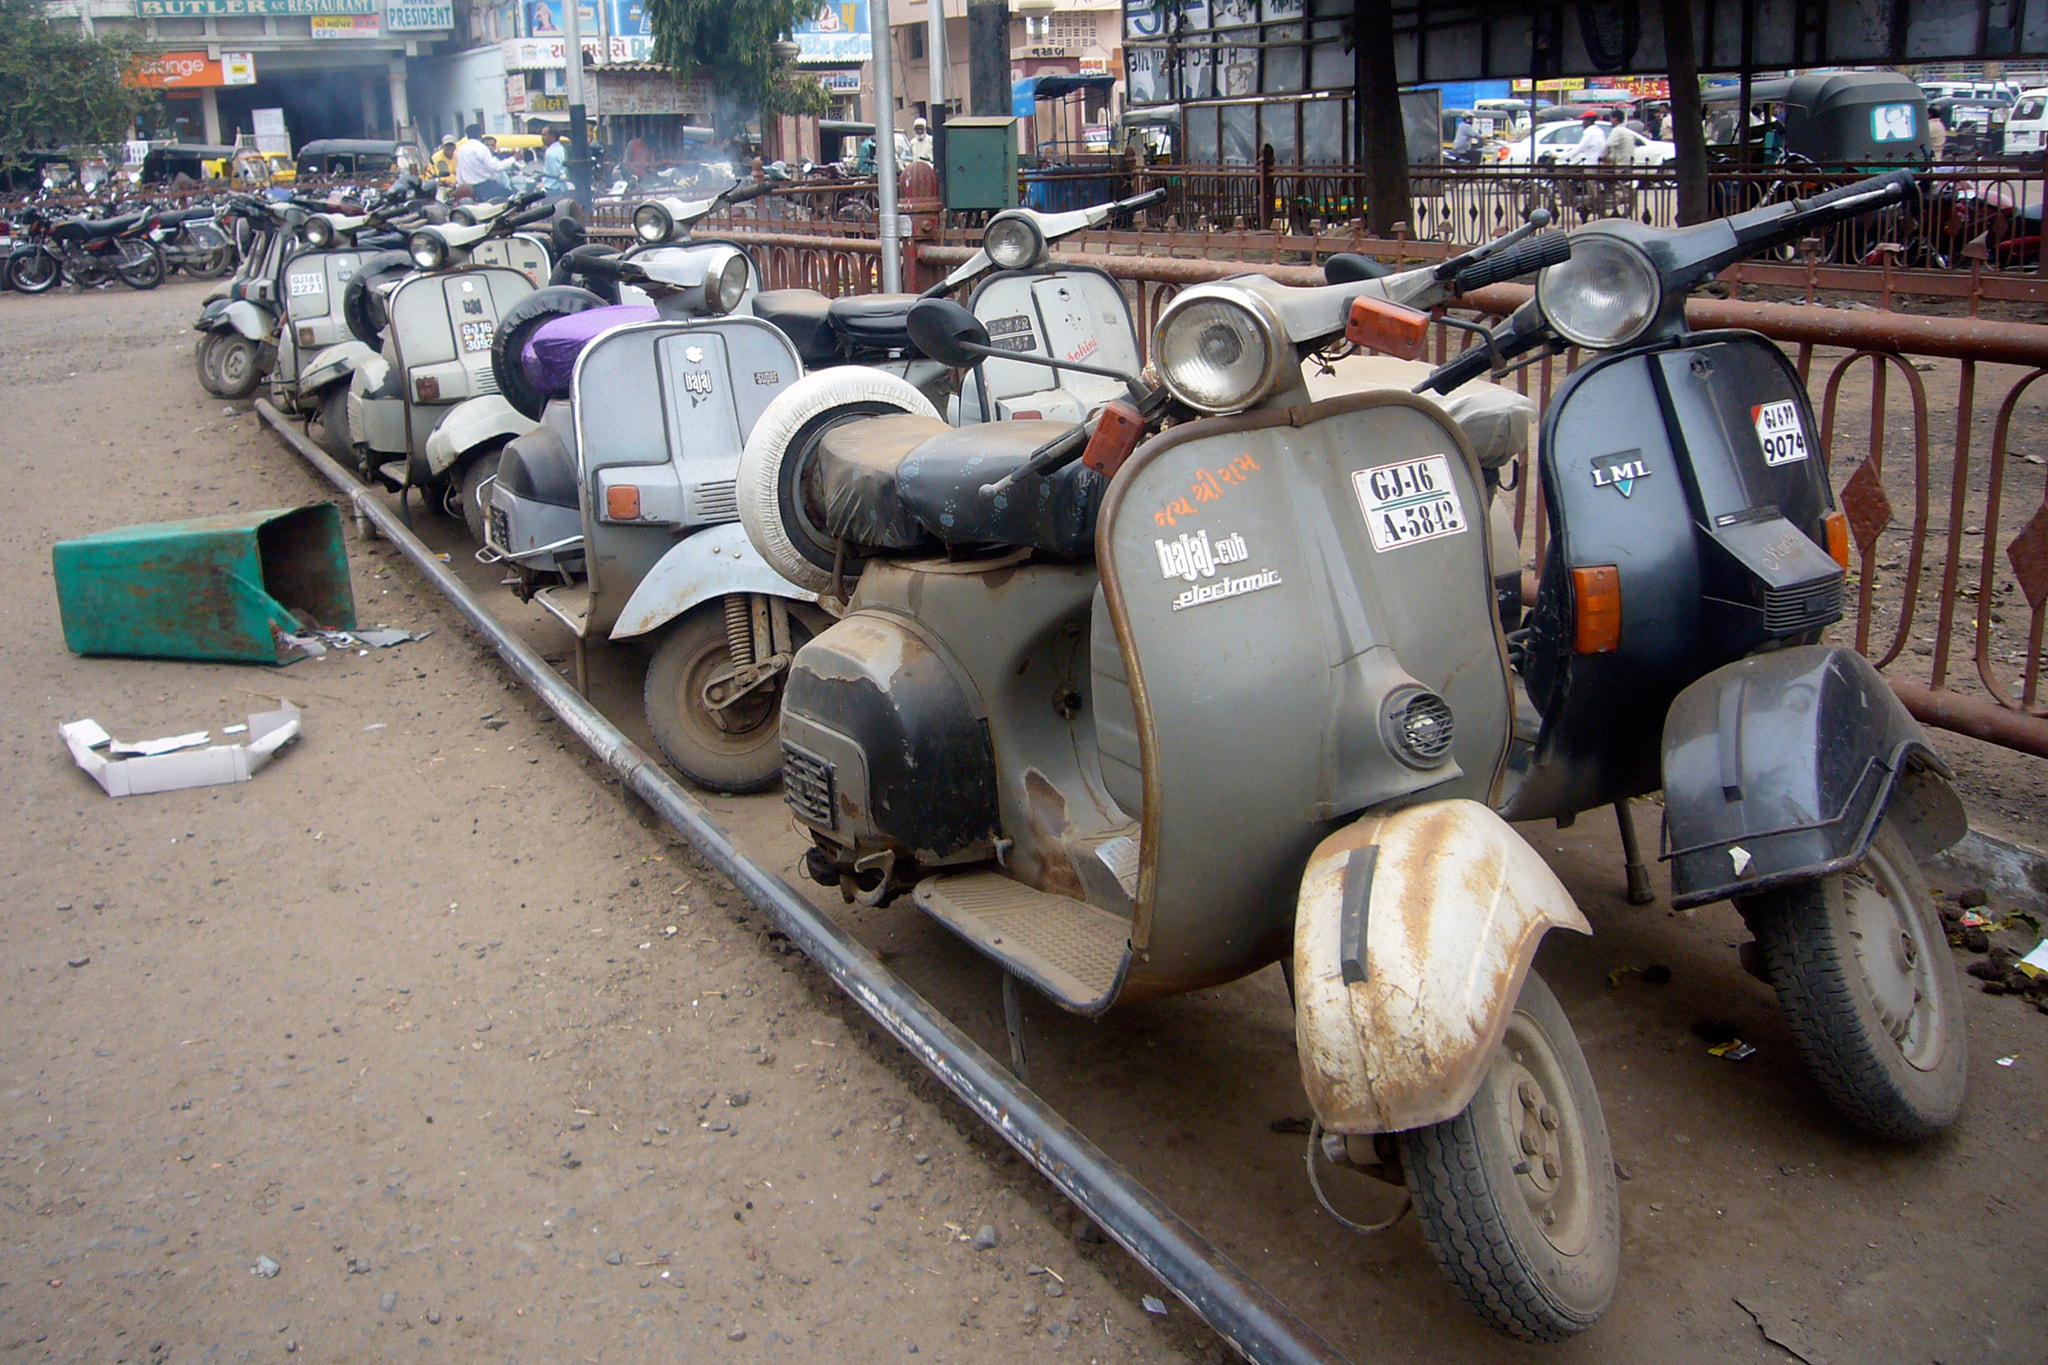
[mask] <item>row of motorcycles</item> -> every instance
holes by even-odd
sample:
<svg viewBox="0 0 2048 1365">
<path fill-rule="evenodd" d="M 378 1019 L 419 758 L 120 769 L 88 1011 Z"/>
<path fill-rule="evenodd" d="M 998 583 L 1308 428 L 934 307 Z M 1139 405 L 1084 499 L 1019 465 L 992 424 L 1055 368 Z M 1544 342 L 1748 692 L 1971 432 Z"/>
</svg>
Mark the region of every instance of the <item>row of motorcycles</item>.
<svg viewBox="0 0 2048 1365">
<path fill-rule="evenodd" d="M 1849 541 L 1803 384 L 1780 351 L 1753 332 L 1688 330 L 1686 296 L 1730 264 L 1913 196 L 1904 172 L 1677 230 L 1617 219 L 1548 231 L 1544 216 L 1459 258 L 1396 273 L 1359 256 L 1333 256 L 1315 288 L 1250 275 L 1180 290 L 1142 353 L 1122 287 L 1053 245 L 1151 202 L 1150 196 L 1068 213 L 1000 212 L 973 257 L 920 297 L 768 290 L 744 246 L 693 234 L 711 212 L 758 189 L 639 205 L 630 250 L 580 243 L 574 217 L 516 201 L 491 219 L 410 230 L 400 259 L 364 248 L 376 215 L 308 223 L 278 266 L 279 356 L 271 387 L 361 473 L 470 523 L 484 561 L 576 635 L 647 649 L 646 716 L 665 757 L 713 791 L 782 790 L 808 840 L 806 875 L 867 907 L 906 897 L 1020 982 L 1084 1017 L 1282 965 L 1293 1001 L 1313 1160 L 1404 1185 L 1436 1261 L 1479 1316 L 1511 1336 L 1556 1341 L 1599 1320 L 1620 1277 L 1620 1203 L 1601 1104 L 1570 1022 L 1531 964 L 1546 933 L 1593 926 L 1513 822 L 1616 811 L 1634 900 L 1649 898 L 1628 801 L 1660 790 L 1674 908 L 1733 900 L 1814 1082 L 1855 1125 L 1888 1141 L 1924 1140 L 1959 1117 L 1967 1058 L 1959 981 L 1919 865 L 1966 831 L 1946 766 L 1867 660 L 1822 638 L 1841 615 Z M 1533 299 L 1442 366 L 1416 360 L 1431 319 L 1480 286 L 1535 275 Z M 1540 479 L 1549 546 L 1527 603 L 1508 493 L 1526 466 Z M 1543 356 L 1581 356 L 1543 414 L 1498 378 Z"/>
<path fill-rule="evenodd" d="M 176 270 L 196 279 L 216 279 L 236 269 L 242 250 L 222 205 L 199 205 L 171 208 L 149 205 L 116 207 L 109 213 L 68 213 L 45 205 L 27 204 L 12 209 L 3 229 L 10 240 L 0 261 L 0 287 L 30 294 L 46 293 L 60 285 L 94 289 L 117 280 L 135 290 L 152 290 Z"/>
</svg>

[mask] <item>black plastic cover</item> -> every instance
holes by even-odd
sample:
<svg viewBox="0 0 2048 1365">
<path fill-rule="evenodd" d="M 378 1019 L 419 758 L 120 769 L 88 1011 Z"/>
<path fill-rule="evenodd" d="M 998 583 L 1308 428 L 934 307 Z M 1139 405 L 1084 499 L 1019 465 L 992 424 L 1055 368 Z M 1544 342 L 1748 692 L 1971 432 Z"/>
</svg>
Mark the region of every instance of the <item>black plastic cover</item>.
<svg viewBox="0 0 2048 1365">
<path fill-rule="evenodd" d="M 829 324 L 830 300 L 820 293 L 807 289 L 761 290 L 753 300 L 753 316 L 777 328 L 788 337 L 807 369 L 833 363 L 837 360 L 837 340 Z"/>
<path fill-rule="evenodd" d="M 507 443 L 500 458 L 497 479 L 507 492 L 522 499 L 572 509 L 579 507 L 579 483 L 575 459 L 552 422 L 544 421 L 541 426 Z M 550 406 L 550 411 L 565 406 L 558 402 Z"/>
</svg>

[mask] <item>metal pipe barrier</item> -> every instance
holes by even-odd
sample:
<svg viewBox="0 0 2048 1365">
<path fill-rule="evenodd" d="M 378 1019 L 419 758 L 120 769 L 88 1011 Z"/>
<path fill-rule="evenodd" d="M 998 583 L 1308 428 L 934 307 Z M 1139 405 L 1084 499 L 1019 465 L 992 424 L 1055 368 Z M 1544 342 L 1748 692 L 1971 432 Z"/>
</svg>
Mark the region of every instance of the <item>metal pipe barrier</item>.
<svg viewBox="0 0 2048 1365">
<path fill-rule="evenodd" d="M 1262 1365 L 1316 1365 L 1344 1358 L 1209 1242 L 881 963 L 877 957 L 779 877 L 747 856 L 701 804 L 496 618 L 383 501 L 312 443 L 267 401 L 257 401 L 256 411 L 300 456 L 349 496 L 355 516 L 398 547 L 595 756 L 728 878 L 875 1020 L 974 1112 L 1247 1359 Z"/>
</svg>

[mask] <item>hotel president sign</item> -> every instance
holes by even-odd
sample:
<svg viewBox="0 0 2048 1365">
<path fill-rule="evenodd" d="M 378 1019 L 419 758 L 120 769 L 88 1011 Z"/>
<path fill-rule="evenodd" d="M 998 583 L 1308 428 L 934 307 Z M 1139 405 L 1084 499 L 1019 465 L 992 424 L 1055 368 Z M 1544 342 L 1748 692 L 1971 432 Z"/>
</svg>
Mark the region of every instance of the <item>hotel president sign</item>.
<svg viewBox="0 0 2048 1365">
<path fill-rule="evenodd" d="M 136 14 L 146 18 L 182 18 L 187 17 L 371 15 L 377 14 L 378 0 L 136 0 Z"/>
</svg>

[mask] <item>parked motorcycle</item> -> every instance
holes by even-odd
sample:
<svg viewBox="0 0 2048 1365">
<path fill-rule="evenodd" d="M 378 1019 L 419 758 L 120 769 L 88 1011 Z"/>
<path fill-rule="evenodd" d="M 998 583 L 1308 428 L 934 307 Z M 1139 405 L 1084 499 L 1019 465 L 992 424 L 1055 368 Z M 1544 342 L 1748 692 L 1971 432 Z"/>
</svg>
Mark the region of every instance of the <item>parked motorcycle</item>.
<svg viewBox="0 0 2048 1365">
<path fill-rule="evenodd" d="M 848 589 L 843 617 L 795 654 L 781 712 L 785 798 L 813 838 L 806 873 L 869 906 L 903 894 L 1017 979 L 1080 1015 L 1228 981 L 1280 960 L 1291 962 L 1303 1080 L 1331 1152 L 1384 1135 L 1440 1265 L 1482 1316 L 1503 1332 L 1550 1340 L 1588 1328 L 1607 1307 L 1620 1271 L 1618 1194 L 1600 1102 L 1567 1019 L 1530 964 L 1550 928 L 1590 931 L 1566 889 L 1492 809 L 1513 721 L 1482 512 L 1486 488 L 1465 438 L 1437 404 L 1394 389 L 1310 401 L 1300 358 L 1342 338 L 1414 351 L 1428 320 L 1388 296 L 1427 301 L 1555 259 L 1555 241 L 1537 238 L 1435 270 L 1293 290 L 1258 277 L 1186 290 L 1160 315 L 1151 350 L 1163 388 L 1123 375 L 1128 395 L 1090 422 L 1016 420 L 955 429 L 930 414 L 855 417 L 820 427 L 775 456 L 798 466 L 774 519 L 743 514 L 747 534 L 773 563 L 783 525 L 823 515 Z M 956 368 L 1007 357 L 999 334 L 950 299 L 919 302 L 908 323 L 923 353 Z"/>
<path fill-rule="evenodd" d="M 213 279 L 229 274 L 238 263 L 234 243 L 221 225 L 215 208 L 199 206 L 155 211 L 149 237 L 160 252 L 169 268 L 176 269 L 195 279 Z"/>
<path fill-rule="evenodd" d="M 117 279 L 136 290 L 153 289 L 165 279 L 165 260 L 148 238 L 152 218 L 146 210 L 103 219 L 55 216 L 32 206 L 18 214 L 17 225 L 22 238 L 8 259 L 9 285 L 22 293 L 43 293 L 64 281 L 81 288 L 96 288 Z"/>
<path fill-rule="evenodd" d="M 1852 649 L 1820 642 L 1841 613 L 1850 533 L 1832 494 L 1806 389 L 1785 357 L 1765 338 L 1743 331 L 1687 332 L 1685 296 L 1730 264 L 1833 224 L 1911 199 L 1913 175 L 1900 172 L 1685 229 L 1606 221 L 1574 231 L 1572 260 L 1544 273 L 1534 299 L 1427 384 L 1442 391 L 1519 356 L 1576 345 L 1596 354 L 1569 377 L 1544 417 L 1539 467 L 1551 538 L 1528 623 L 1510 638 L 1525 703 L 1498 808 L 1510 819 L 1559 818 L 1614 803 L 1632 847 L 1626 799 L 1661 788 L 1674 909 L 1731 898 L 1748 923 L 1803 1060 L 1828 1098 L 1866 1131 L 1896 1141 L 1919 1140 L 1955 1121 L 1964 1095 L 1966 1044 L 1960 981 L 1918 863 L 1962 837 L 1967 823 L 1947 767 L 1875 669 Z M 1636 867 L 1630 890 L 1647 900 L 1647 875 Z"/>
</svg>

